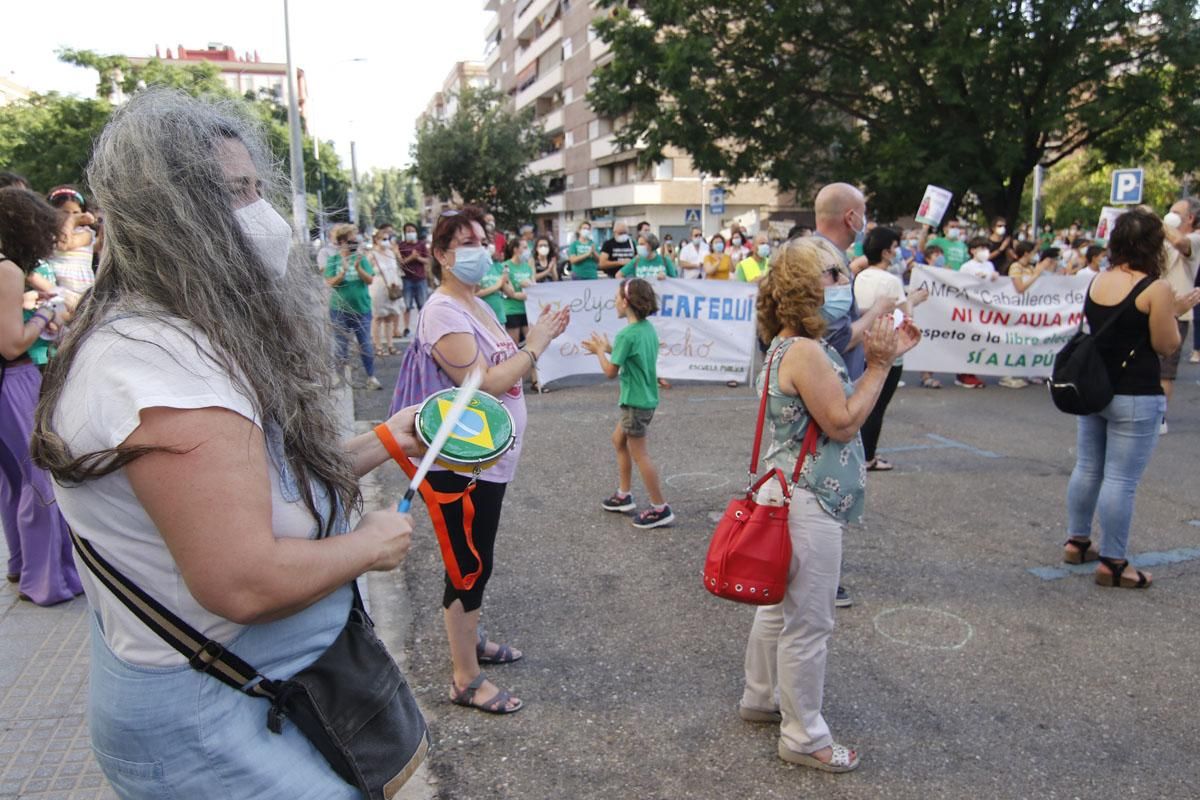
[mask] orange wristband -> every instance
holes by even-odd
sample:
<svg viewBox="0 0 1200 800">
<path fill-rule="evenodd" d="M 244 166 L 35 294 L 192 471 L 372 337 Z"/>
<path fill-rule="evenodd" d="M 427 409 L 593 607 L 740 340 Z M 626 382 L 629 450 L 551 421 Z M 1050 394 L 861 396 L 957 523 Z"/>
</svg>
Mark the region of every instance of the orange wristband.
<svg viewBox="0 0 1200 800">
<path fill-rule="evenodd" d="M 406 462 L 409 460 L 385 422 L 381 423 L 373 429 L 376 435 L 392 458 L 398 463 Z"/>
</svg>

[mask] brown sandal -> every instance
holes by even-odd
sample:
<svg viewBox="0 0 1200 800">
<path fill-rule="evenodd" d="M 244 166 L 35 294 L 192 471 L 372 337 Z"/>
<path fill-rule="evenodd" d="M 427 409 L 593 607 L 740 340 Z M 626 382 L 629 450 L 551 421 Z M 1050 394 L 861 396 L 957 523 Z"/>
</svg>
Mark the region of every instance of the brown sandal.
<svg viewBox="0 0 1200 800">
<path fill-rule="evenodd" d="M 516 707 L 509 707 L 509 702 L 514 699 L 507 690 L 501 690 L 490 700 L 483 702 L 475 702 L 475 696 L 478 690 L 487 679 L 486 675 L 482 672 L 461 691 L 452 681 L 452 691 L 455 695 L 450 699 L 454 704 L 474 708 L 488 713 L 501 715 L 514 713 L 523 707 L 523 702 L 518 699 Z"/>
<path fill-rule="evenodd" d="M 1137 578 L 1130 578 L 1125 576 L 1125 570 L 1129 565 L 1128 560 L 1112 559 L 1100 556 L 1098 561 L 1109 570 L 1107 574 L 1098 569 L 1095 574 L 1095 582 L 1099 585 L 1112 588 L 1142 589 L 1150 587 L 1152 580 L 1146 573 L 1135 569 Z"/>
<path fill-rule="evenodd" d="M 1080 538 L 1069 538 L 1064 544 L 1065 549 L 1063 561 L 1068 564 L 1080 564 L 1099 560 L 1099 552 L 1092 544 L 1090 539 Z"/>
</svg>

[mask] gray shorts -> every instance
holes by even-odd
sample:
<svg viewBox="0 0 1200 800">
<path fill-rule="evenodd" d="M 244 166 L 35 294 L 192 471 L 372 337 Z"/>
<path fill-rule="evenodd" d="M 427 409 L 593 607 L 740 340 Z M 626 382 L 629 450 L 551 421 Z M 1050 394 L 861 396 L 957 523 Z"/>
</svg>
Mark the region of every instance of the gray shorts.
<svg viewBox="0 0 1200 800">
<path fill-rule="evenodd" d="M 628 406 L 621 406 L 621 425 L 624 432 L 628 437 L 637 438 L 645 438 L 648 427 L 655 413 L 655 409 L 639 408 Z"/>
<path fill-rule="evenodd" d="M 1180 347 L 1176 349 L 1173 353 L 1167 356 L 1160 356 L 1160 379 L 1172 381 L 1176 379 L 1180 360 L 1183 348 L 1183 344 L 1186 340 L 1189 328 L 1189 321 L 1177 321 L 1181 342 Z"/>
</svg>

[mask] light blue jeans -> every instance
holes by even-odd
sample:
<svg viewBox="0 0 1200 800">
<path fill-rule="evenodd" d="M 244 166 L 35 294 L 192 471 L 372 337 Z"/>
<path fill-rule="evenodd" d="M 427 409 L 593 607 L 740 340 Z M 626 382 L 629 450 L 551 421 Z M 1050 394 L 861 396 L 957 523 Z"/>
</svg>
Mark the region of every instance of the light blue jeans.
<svg viewBox="0 0 1200 800">
<path fill-rule="evenodd" d="M 1077 460 L 1068 485 L 1068 532 L 1071 537 L 1090 538 L 1093 519 L 1098 514 L 1102 538 L 1099 548 L 1102 557 L 1125 560 L 1136 489 L 1157 443 L 1160 425 L 1166 410 L 1165 396 L 1159 395 L 1116 395 L 1108 406 L 1099 413 L 1080 417 L 1078 421 Z"/>
</svg>

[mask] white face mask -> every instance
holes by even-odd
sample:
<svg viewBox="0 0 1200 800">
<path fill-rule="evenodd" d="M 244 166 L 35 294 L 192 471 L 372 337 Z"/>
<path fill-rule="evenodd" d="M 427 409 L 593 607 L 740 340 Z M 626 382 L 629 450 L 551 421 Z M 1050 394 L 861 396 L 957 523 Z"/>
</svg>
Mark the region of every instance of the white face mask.
<svg viewBox="0 0 1200 800">
<path fill-rule="evenodd" d="M 1006 226 L 1000 225 L 995 228 L 996 234 L 1000 236 L 1004 236 L 1006 232 Z"/>
<path fill-rule="evenodd" d="M 293 231 L 290 224 L 264 199 L 260 199 L 255 202 L 234 211 L 234 216 L 238 224 L 248 239 L 269 275 L 276 280 L 281 279 L 286 275 Z"/>
<path fill-rule="evenodd" d="M 975 260 L 981 263 L 988 261 L 990 253 L 987 249 L 981 248 L 975 251 L 974 256 Z"/>
<path fill-rule="evenodd" d="M 537 249 L 537 253 L 542 256 L 545 256 L 549 254 L 549 248 L 545 246 L 539 246 Z"/>
</svg>

